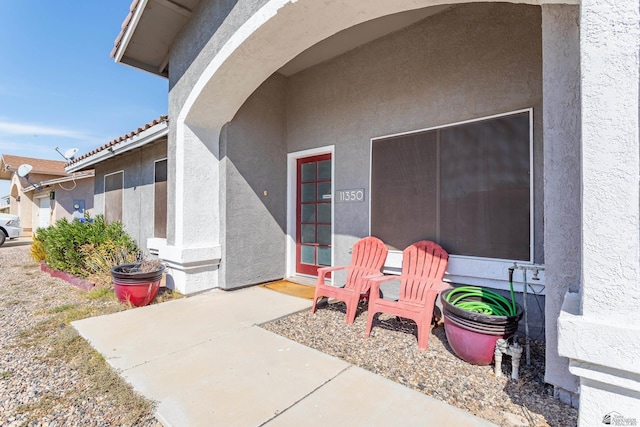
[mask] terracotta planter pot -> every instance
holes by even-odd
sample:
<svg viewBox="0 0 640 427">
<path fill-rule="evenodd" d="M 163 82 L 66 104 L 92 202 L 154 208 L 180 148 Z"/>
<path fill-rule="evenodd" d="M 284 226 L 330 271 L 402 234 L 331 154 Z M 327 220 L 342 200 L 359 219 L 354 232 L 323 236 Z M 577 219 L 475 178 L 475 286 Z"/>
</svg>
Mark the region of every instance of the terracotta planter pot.
<svg viewBox="0 0 640 427">
<path fill-rule="evenodd" d="M 136 271 L 139 267 L 141 263 L 134 263 L 130 264 L 124 264 L 110 268 L 116 295 L 121 302 L 130 303 L 137 307 L 146 305 L 152 302 L 156 295 L 165 269 L 165 265 L 161 265 L 158 270 L 151 272 L 146 272 Z"/>
<path fill-rule="evenodd" d="M 501 338 L 510 338 L 517 330 L 519 321 L 523 314 L 522 306 L 517 305 L 516 316 L 505 316 L 487 315 L 464 310 L 446 301 L 446 296 L 452 290 L 447 290 L 441 294 L 441 300 L 443 307 L 443 314 L 446 337 L 452 349 L 457 356 L 471 364 L 482 365 L 489 365 L 493 361 L 496 342 Z"/>
</svg>

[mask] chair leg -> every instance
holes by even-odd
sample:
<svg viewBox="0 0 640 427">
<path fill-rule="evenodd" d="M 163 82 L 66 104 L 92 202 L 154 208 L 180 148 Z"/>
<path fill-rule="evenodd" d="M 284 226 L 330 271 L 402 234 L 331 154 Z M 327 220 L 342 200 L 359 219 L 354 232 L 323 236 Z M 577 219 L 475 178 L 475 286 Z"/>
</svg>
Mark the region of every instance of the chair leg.
<svg viewBox="0 0 640 427">
<path fill-rule="evenodd" d="M 314 295 L 313 302 L 311 312 L 313 315 L 316 311 L 317 307 L 317 300 L 322 296 L 320 296 L 318 291 L 319 289 L 317 286 Z"/>
<path fill-rule="evenodd" d="M 356 316 L 358 304 L 359 302 L 360 296 L 358 292 L 355 292 L 354 295 L 346 299 L 345 298 L 346 310 L 346 324 L 353 324 Z"/>
<path fill-rule="evenodd" d="M 368 310 L 367 317 L 367 322 L 364 336 L 369 338 L 372 327 L 373 318 L 375 314 L 375 312 L 370 305 Z"/>
<path fill-rule="evenodd" d="M 419 324 L 417 324 L 418 342 L 418 346 L 420 350 L 428 350 L 428 341 L 430 330 L 430 322 L 422 322 Z"/>
<path fill-rule="evenodd" d="M 418 330 L 418 345 L 421 350 L 428 350 L 428 340 L 431 329 L 431 323 L 433 316 L 433 312 L 434 308 L 435 298 L 428 298 L 426 305 L 423 310 L 419 315 L 419 319 L 416 323 Z"/>
</svg>

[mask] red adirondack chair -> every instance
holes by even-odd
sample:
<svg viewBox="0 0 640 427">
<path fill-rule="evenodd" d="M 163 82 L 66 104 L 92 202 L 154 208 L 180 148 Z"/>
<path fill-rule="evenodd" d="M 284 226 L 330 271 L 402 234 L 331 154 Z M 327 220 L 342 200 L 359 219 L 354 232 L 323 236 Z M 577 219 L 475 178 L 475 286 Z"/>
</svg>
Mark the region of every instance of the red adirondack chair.
<svg viewBox="0 0 640 427">
<path fill-rule="evenodd" d="M 413 320 L 417 323 L 418 335 L 418 345 L 420 349 L 426 350 L 428 346 L 428 339 L 435 301 L 439 293 L 451 287 L 442 281 L 448 262 L 448 254 L 442 247 L 432 241 L 419 241 L 406 248 L 403 252 L 402 272 L 400 276 L 385 276 L 369 279 L 370 287 L 367 321 L 365 336 L 369 337 L 372 327 L 373 318 L 376 313 L 382 312 Z M 380 298 L 379 290 L 381 282 L 400 279 L 400 295 L 398 301 Z"/>
<path fill-rule="evenodd" d="M 384 264 L 388 252 L 386 247 L 380 239 L 371 236 L 359 240 L 353 247 L 351 265 L 347 266 L 326 267 L 318 269 L 318 276 L 312 308 L 312 313 L 316 312 L 317 300 L 323 296 L 340 300 L 346 304 L 346 324 L 352 324 L 355 318 L 358 302 L 362 299 L 367 299 L 369 292 L 369 281 L 363 278 L 368 276 L 383 275 L 380 271 Z M 348 270 L 346 282 L 343 286 L 333 286 L 325 283 L 325 276 L 331 272 L 344 269 Z"/>
</svg>

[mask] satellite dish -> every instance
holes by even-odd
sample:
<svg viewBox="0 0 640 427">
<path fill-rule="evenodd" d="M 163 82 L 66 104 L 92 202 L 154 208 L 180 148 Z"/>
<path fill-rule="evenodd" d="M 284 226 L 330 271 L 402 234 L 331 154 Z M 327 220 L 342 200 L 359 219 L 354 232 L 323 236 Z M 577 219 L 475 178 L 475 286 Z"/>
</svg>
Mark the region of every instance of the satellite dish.
<svg viewBox="0 0 640 427">
<path fill-rule="evenodd" d="M 23 164 L 18 167 L 17 173 L 19 177 L 23 178 L 30 184 L 38 191 L 41 191 L 42 187 L 40 184 L 38 184 L 31 182 L 29 178 L 29 174 L 32 170 L 33 168 L 31 165 L 27 164 Z"/>
<path fill-rule="evenodd" d="M 75 158 L 75 154 L 80 150 L 77 148 L 72 148 L 67 150 L 66 150 L 64 154 L 63 155 L 65 158 L 69 160 L 73 160 Z"/>
<path fill-rule="evenodd" d="M 55 147 L 55 149 L 65 160 L 69 161 L 74 159 L 76 153 L 80 150 L 77 148 L 73 148 L 66 150 L 63 154 L 59 149 L 59 147 Z"/>
<path fill-rule="evenodd" d="M 26 177 L 30 172 L 33 168 L 31 165 L 27 164 L 23 164 L 18 167 L 18 176 L 22 177 Z"/>
</svg>

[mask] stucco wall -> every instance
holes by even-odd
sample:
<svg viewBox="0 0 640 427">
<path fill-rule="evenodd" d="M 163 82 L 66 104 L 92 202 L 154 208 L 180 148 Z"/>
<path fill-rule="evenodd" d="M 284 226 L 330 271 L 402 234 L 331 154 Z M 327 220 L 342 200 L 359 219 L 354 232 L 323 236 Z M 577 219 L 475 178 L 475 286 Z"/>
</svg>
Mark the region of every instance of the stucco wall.
<svg viewBox="0 0 640 427">
<path fill-rule="evenodd" d="M 534 107 L 535 206 L 535 261 L 543 263 L 542 238 L 542 156 L 541 7 L 509 4 L 470 4 L 456 7 L 398 32 L 363 46 L 332 60 L 298 73 L 289 79 L 287 111 L 287 138 L 289 152 L 321 146 L 335 144 L 335 189 L 366 188 L 367 202 L 335 204 L 336 265 L 350 261 L 349 249 L 358 237 L 368 235 L 369 165 L 370 138 L 414 130 L 530 107 Z"/>
<path fill-rule="evenodd" d="M 11 186 L 10 213 L 20 217 L 20 222 L 24 232 L 28 233 L 32 232 L 32 202 L 29 194 L 22 193 L 23 187 L 29 185 L 24 178 L 19 178 L 17 174 L 13 174 L 11 181 Z"/>
<path fill-rule="evenodd" d="M 546 191 L 545 204 L 545 258 L 551 261 L 546 265 L 547 301 L 545 306 L 547 330 L 554 332 L 547 335 L 545 380 L 557 387 L 556 391 L 564 401 L 576 400 L 570 393 L 578 393 L 578 379 L 568 373 L 569 360 L 558 355 L 557 321 L 561 310 L 565 293 L 570 289 L 575 292 L 580 289 L 581 257 L 581 190 L 580 87 L 579 15 L 579 7 L 566 5 L 547 5 L 542 7 L 543 15 L 544 88 L 545 92 L 544 119 L 545 123 L 544 134 L 545 141 L 544 166 Z"/>
<path fill-rule="evenodd" d="M 285 154 L 326 145 L 336 145 L 335 189 L 366 188 L 366 202 L 335 205 L 335 263 L 339 265 L 350 262 L 350 248 L 357 239 L 369 233 L 369 175 L 370 139 L 377 136 L 413 130 L 530 107 L 534 108 L 534 140 L 536 217 L 535 262 L 543 262 L 542 239 L 542 161 L 541 13 L 539 7 L 507 4 L 473 4 L 458 7 L 287 78 L 276 74 L 249 98 L 221 136 L 221 158 L 225 157 L 221 172 L 221 206 L 227 208 L 221 222 L 221 236 L 226 236 L 223 258 L 224 277 L 236 284 L 258 283 L 262 277 L 255 268 L 253 277 L 241 262 L 236 276 L 230 255 L 244 254 L 239 259 L 249 257 L 250 248 L 232 247 L 239 232 L 257 242 L 280 238 L 281 230 L 255 227 L 255 211 L 265 212 L 268 220 L 277 220 L 272 207 L 279 199 L 263 197 L 263 189 L 285 187 Z M 286 93 L 286 153 L 279 144 L 280 97 Z M 282 265 L 283 258 L 273 257 L 273 265 Z M 247 208 L 252 214 L 233 215 Z M 257 249 L 254 256 L 260 258 L 265 254 Z"/>
<path fill-rule="evenodd" d="M 168 115 L 176 119 L 187 97 L 208 64 L 229 38 L 244 22 L 268 0 L 223 0 L 221 1 L 201 1 L 194 12 L 193 17 L 178 36 L 170 52 L 169 85 Z M 172 120 L 169 124 L 168 148 L 168 200 L 176 200 L 175 194 L 176 164 L 172 158 L 176 151 L 176 121 Z M 175 243 L 175 227 L 167 227 L 167 243 Z M 168 218 L 175 218 L 175 205 L 169 202 L 168 209 Z"/>
<path fill-rule="evenodd" d="M 233 121 L 224 127 L 220 140 L 221 177 L 220 181 L 221 201 L 221 221 L 222 257 L 220 268 L 222 287 L 230 288 L 282 278 L 285 274 L 286 180 L 287 155 L 285 134 L 285 78 L 278 75 L 265 82 L 240 109 Z"/>
<path fill-rule="evenodd" d="M 124 169 L 124 188 L 122 221 L 126 231 L 132 236 L 143 251 L 147 250 L 147 238 L 153 237 L 154 229 L 154 161 L 167 157 L 167 142 L 164 138 L 143 147 L 102 162 L 95 166 L 95 194 L 94 198 L 95 214 L 104 214 L 104 176 Z"/>
<path fill-rule="evenodd" d="M 65 218 L 72 221 L 73 207 L 73 201 L 77 199 L 81 199 L 85 201 L 85 210 L 93 214 L 94 192 L 94 178 L 87 178 L 74 181 L 66 182 L 61 185 L 56 184 L 42 188 L 40 192 L 32 191 L 24 198 L 25 202 L 29 201 L 31 213 L 31 221 L 34 230 L 39 227 L 40 219 L 40 201 L 43 197 L 50 198 L 51 192 L 55 192 L 55 198 L 50 201 L 50 225 L 54 225 L 60 219 Z M 69 191 L 63 189 L 63 187 L 69 190 Z"/>
<path fill-rule="evenodd" d="M 73 205 L 74 200 L 84 200 L 85 206 L 85 212 L 88 212 L 92 217 L 94 214 L 93 210 L 94 198 L 94 178 L 85 178 L 87 179 L 78 180 L 74 183 L 70 182 L 59 185 L 58 183 L 47 191 L 55 191 L 55 199 L 52 204 L 54 221 L 64 217 L 71 221 L 74 210 Z"/>
</svg>

